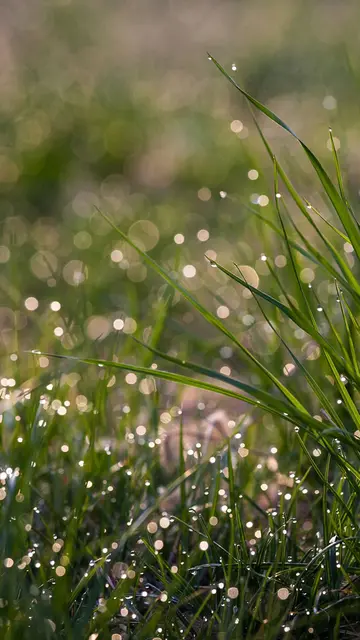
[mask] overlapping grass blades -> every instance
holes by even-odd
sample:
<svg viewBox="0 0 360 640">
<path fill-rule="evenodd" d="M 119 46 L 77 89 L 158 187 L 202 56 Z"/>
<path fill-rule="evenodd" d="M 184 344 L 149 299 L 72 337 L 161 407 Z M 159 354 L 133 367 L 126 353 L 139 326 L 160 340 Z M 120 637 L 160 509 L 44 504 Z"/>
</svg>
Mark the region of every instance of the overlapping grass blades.
<svg viewBox="0 0 360 640">
<path fill-rule="evenodd" d="M 157 339 L 145 347 L 151 356 L 166 361 L 175 371 L 150 368 L 150 356 L 144 366 L 90 357 L 72 358 L 80 363 L 127 371 L 205 390 L 246 402 L 254 411 L 271 414 L 278 425 L 287 424 L 298 452 L 299 475 L 287 505 L 281 492 L 275 512 L 260 507 L 256 496 L 248 495 L 241 485 L 245 478 L 234 469 L 230 440 L 224 443 L 222 455 L 227 456 L 227 481 L 230 517 L 226 525 L 227 548 L 211 537 L 208 526 L 197 512 L 198 529 L 194 532 L 209 541 L 209 551 L 200 563 L 194 549 L 192 575 L 208 571 L 210 582 L 221 569 L 223 586 L 241 585 L 237 609 L 211 607 L 209 588 L 192 587 L 192 582 L 169 574 L 171 570 L 148 542 L 143 543 L 153 560 L 152 573 L 165 585 L 170 598 L 166 615 L 173 620 L 173 637 L 213 637 L 213 630 L 221 631 L 224 638 L 303 638 L 307 628 L 315 629 L 319 638 L 345 638 L 353 629 L 354 606 L 358 606 L 359 594 L 354 577 L 360 574 L 359 534 L 360 456 L 360 417 L 358 409 L 360 378 L 358 359 L 360 288 L 357 278 L 360 253 L 360 228 L 347 198 L 338 155 L 331 135 L 337 186 L 308 146 L 279 117 L 242 89 L 214 58 L 210 57 L 215 65 L 252 106 L 297 139 L 317 176 L 319 189 L 325 193 L 334 210 L 338 222 L 329 221 L 297 192 L 258 126 L 263 142 L 274 163 L 274 211 L 276 222 L 255 211 L 255 215 L 280 238 L 288 259 L 287 271 L 296 291 L 290 295 L 269 258 L 268 264 L 272 287 L 279 293 L 269 293 L 248 283 L 236 264 L 233 271 L 212 259 L 213 264 L 236 286 L 248 289 L 257 303 L 261 315 L 278 337 L 281 345 L 296 367 L 299 383 L 297 387 L 246 347 L 232 330 L 132 241 L 104 212 L 98 211 L 113 228 L 169 286 L 179 293 L 211 325 L 236 347 L 241 358 L 257 369 L 260 383 L 250 384 L 188 359 L 181 359 L 158 350 Z M 315 287 L 308 289 L 301 280 L 298 259 L 300 255 L 315 264 L 337 288 L 337 314 L 330 308 L 322 309 Z M 183 536 L 195 529 L 189 518 L 186 482 L 192 477 L 199 479 L 201 471 L 210 463 L 207 456 L 191 469 L 186 470 L 181 446 L 178 478 L 167 486 L 166 495 L 181 487 L 181 517 L 173 516 Z M 305 546 L 296 514 L 301 492 L 310 478 L 317 487 L 313 516 L 317 531 L 310 546 Z M 302 330 L 319 348 L 315 367 L 293 347 L 277 320 L 279 316 Z M 261 519 L 268 520 L 268 528 L 254 555 L 250 553 L 244 529 L 243 508 L 244 500 Z M 138 639 L 154 634 L 163 614 L 154 604 L 135 633 Z M 120 541 L 121 551 L 133 536 L 139 533 L 150 514 L 160 507 L 159 499 L 135 519 Z M 286 201 L 286 194 L 314 233 L 321 246 L 309 240 L 292 216 Z M 211 515 L 216 513 L 221 471 L 214 464 Z M 113 612 L 111 608 L 89 624 L 89 631 L 96 632 L 109 622 Z M 354 265 L 350 266 L 337 245 L 339 241 L 351 244 L 355 255 Z M 280 607 L 278 589 L 285 585 L 287 603 Z M 318 461 L 311 448 L 315 445 L 327 453 Z M 351 586 L 347 597 L 341 593 L 344 580 Z M 205 620 L 208 624 L 197 632 L 197 625 Z M 177 368 L 188 370 L 188 375 L 177 373 Z M 155 337 L 161 336 L 161 322 Z M 326 605 L 322 606 L 322 599 L 326 593 Z M 329 383 L 333 393 L 326 393 Z"/>
</svg>

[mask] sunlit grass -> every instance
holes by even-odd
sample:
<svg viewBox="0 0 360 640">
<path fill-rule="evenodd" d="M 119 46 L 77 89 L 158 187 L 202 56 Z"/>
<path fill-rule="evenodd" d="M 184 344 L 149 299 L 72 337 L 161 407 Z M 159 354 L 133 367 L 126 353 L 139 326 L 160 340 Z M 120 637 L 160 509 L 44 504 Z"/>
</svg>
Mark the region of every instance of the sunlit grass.
<svg viewBox="0 0 360 640">
<path fill-rule="evenodd" d="M 296 137 L 314 171 L 312 190 L 327 198 L 332 212 L 330 218 L 301 195 L 260 131 L 273 165 L 273 194 L 269 192 L 266 213 L 248 212 L 261 235 L 254 241 L 261 251 L 254 270 L 238 249 L 239 263 L 224 264 L 214 255 L 216 244 L 206 251 L 207 260 L 195 266 L 182 258 L 182 238 L 176 237 L 169 266 L 151 258 L 143 230 L 127 235 L 100 206 L 91 220 L 117 234 L 120 244 L 112 238 L 111 261 L 116 265 L 126 260 L 155 273 L 166 285 L 148 292 L 143 320 L 139 320 L 146 284 L 126 283 L 128 313 L 113 313 L 111 319 L 102 315 L 95 265 L 93 281 L 82 264 L 71 264 L 64 274 L 75 292 L 64 315 L 57 299 L 50 306 L 48 321 L 60 347 L 56 350 L 47 324 L 39 322 L 37 351 L 26 355 L 29 381 L 19 391 L 14 377 L 3 382 L 2 419 L 0 622 L 3 638 L 111 638 L 115 640 L 155 638 L 349 638 L 358 634 L 360 552 L 359 545 L 360 416 L 358 411 L 360 376 L 358 361 L 360 231 L 347 197 L 334 145 L 334 181 L 306 144 Z M 220 70 L 258 111 L 295 136 L 284 122 L 241 89 L 214 60 Z M 197 395 L 187 414 L 183 388 L 197 388 Z M 24 306 L 30 314 L 36 311 L 38 299 L 28 295 Z M 203 289 L 190 283 L 206 272 Z M 219 406 L 225 409 L 218 427 L 214 409 Z M 116 277 L 112 278 L 116 307 Z M 230 307 L 235 296 L 242 304 Z M 211 412 L 205 410 L 217 397 Z M 182 314 L 173 314 L 183 304 Z"/>
</svg>

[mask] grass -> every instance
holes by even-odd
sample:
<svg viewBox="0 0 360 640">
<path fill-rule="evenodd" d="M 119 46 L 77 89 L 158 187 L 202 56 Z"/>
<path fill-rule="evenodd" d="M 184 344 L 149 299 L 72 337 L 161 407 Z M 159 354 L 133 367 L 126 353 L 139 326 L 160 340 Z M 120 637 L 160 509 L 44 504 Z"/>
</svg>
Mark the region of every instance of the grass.
<svg viewBox="0 0 360 640">
<path fill-rule="evenodd" d="M 231 295 L 247 296 L 249 329 L 245 331 L 217 291 L 217 312 L 213 311 L 210 292 L 205 303 L 178 277 L 179 261 L 168 271 L 99 209 L 94 215 L 93 224 L 106 224 L 117 234 L 123 251 L 137 252 L 140 261 L 166 283 L 159 293 L 148 300 L 150 325 L 138 326 L 94 343 L 90 354 L 76 340 L 70 356 L 64 349 L 49 353 L 40 337 L 39 350 L 28 356 L 31 388 L 13 391 L 7 379 L 2 402 L 0 630 L 2 638 L 75 638 L 98 639 L 259 638 L 356 638 L 359 634 L 358 614 L 360 601 L 359 502 L 360 415 L 358 411 L 360 376 L 358 360 L 360 289 L 359 285 L 360 229 L 347 195 L 333 138 L 333 179 L 314 154 L 281 119 L 241 89 L 216 61 L 212 61 L 249 103 L 265 149 L 273 163 L 273 196 L 267 217 L 256 209 L 248 213 L 262 232 L 261 289 L 240 264 L 223 265 L 209 253 L 208 260 L 224 290 L 231 286 Z M 206 447 L 201 434 L 195 451 L 184 450 L 188 429 L 181 392 L 182 387 L 193 387 L 224 404 L 238 400 L 239 411 L 229 410 L 228 436 Z M 302 195 L 274 154 L 255 118 L 259 112 L 294 136 L 314 171 L 312 190 L 320 195 L 315 207 Z M 189 341 L 184 340 L 186 325 L 180 326 L 175 341 L 169 345 L 168 326 L 175 332 L 172 310 L 181 297 L 198 317 L 201 330 Z M 73 316 L 63 317 L 64 329 L 70 336 L 87 303 L 86 291 L 74 301 Z M 178 429 L 178 439 L 170 443 L 176 467 L 172 472 L 165 461 L 162 429 Z M 218 367 L 214 353 L 227 346 L 231 367 Z M 195 403 L 191 418 L 205 429 L 202 414 L 206 403 Z M 49 369 L 39 374 L 38 363 L 41 358 L 51 360 Z M 128 292 L 136 312 L 136 284 Z"/>
</svg>

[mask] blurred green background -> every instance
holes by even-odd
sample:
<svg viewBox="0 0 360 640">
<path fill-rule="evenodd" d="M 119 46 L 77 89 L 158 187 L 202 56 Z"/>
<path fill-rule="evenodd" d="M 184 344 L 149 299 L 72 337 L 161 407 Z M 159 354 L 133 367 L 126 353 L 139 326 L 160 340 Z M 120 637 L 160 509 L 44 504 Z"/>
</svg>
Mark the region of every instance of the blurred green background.
<svg viewBox="0 0 360 640">
<path fill-rule="evenodd" d="M 116 351 L 122 359 L 138 360 L 132 341 L 122 337 L 133 333 L 146 341 L 154 323 L 165 285 L 145 267 L 94 209 L 98 206 L 169 271 L 175 273 L 206 304 L 233 323 L 243 335 L 243 341 L 269 359 L 279 346 L 259 322 L 252 328 L 251 313 L 255 303 L 238 291 L 204 259 L 205 251 L 227 266 L 233 262 L 251 267 L 248 277 L 266 278 L 267 271 L 260 258 L 264 245 L 269 251 L 269 238 L 247 207 L 270 213 L 273 189 L 271 164 L 260 142 L 245 101 L 206 58 L 209 50 L 241 85 L 275 111 L 317 152 L 329 168 L 332 162 L 328 139 L 328 126 L 334 127 L 354 204 L 358 202 L 359 122 L 359 2 L 278 0 L 143 2 L 61 0 L 24 2 L 20 0 L 0 8 L 0 118 L 1 128 L 0 151 L 0 334 L 4 376 L 27 377 L 39 372 L 39 363 L 23 352 L 30 349 L 110 357 Z M 163 349 L 186 354 L 198 349 L 220 368 L 230 356 L 216 338 L 176 295 L 160 341 Z M 321 204 L 321 196 L 312 192 L 310 172 L 294 143 L 283 131 L 260 118 L 265 134 L 289 171 L 296 166 L 296 184 L 310 200 Z M 52 368 L 47 358 L 40 358 L 40 369 Z M 282 250 L 273 244 L 274 259 Z"/>
</svg>

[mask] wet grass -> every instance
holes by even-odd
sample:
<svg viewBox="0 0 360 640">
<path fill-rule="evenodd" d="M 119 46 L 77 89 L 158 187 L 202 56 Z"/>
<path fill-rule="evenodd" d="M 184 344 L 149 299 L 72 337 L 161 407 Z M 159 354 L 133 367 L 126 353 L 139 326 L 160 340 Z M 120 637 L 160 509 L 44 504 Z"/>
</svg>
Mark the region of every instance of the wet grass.
<svg viewBox="0 0 360 640">
<path fill-rule="evenodd" d="M 139 300 L 135 283 L 128 290 L 134 317 L 114 318 L 114 329 L 105 340 L 74 343 L 55 350 L 47 348 L 47 326 L 39 326 L 39 349 L 28 355 L 27 370 L 30 381 L 19 389 L 18 355 L 13 354 L 14 378 L 5 379 L 2 403 L 0 630 L 3 638 L 75 638 L 98 639 L 259 638 L 357 638 L 360 599 L 359 504 L 360 415 L 358 411 L 360 380 L 358 358 L 360 290 L 359 283 L 360 229 L 347 195 L 333 138 L 333 179 L 314 154 L 283 121 L 243 90 L 213 61 L 251 105 L 256 126 L 259 111 L 295 137 L 314 172 L 311 190 L 324 202 L 325 214 L 296 188 L 259 127 L 260 135 L 273 164 L 272 198 L 266 215 L 255 208 L 248 213 L 261 231 L 261 280 L 254 283 L 241 264 L 224 265 L 210 252 L 206 269 L 214 270 L 224 292 L 227 286 L 249 305 L 245 326 L 223 301 L 221 292 L 216 291 L 217 311 L 213 310 L 211 289 L 204 302 L 179 275 L 181 247 L 170 270 L 155 260 L 101 209 L 96 210 L 91 224 L 107 225 L 143 264 L 166 284 L 147 298 L 148 311 L 143 324 L 134 321 Z M 202 397 L 219 397 L 218 405 L 226 408 L 226 438 L 206 440 L 198 430 L 192 450 L 186 446 L 189 419 L 184 409 L 182 388 L 196 387 L 199 394 L 189 418 L 204 429 L 211 420 Z M 74 301 L 73 315 L 63 316 L 59 335 L 71 336 L 75 322 L 87 317 L 87 288 Z M 187 324 L 174 319 L 174 305 L 184 305 L 184 313 L 196 314 L 198 330 L 187 340 Z M 171 469 L 163 441 L 165 428 L 174 463 Z M 219 348 L 229 366 L 217 366 Z M 178 439 L 171 441 L 171 429 L 177 427 Z"/>
</svg>

